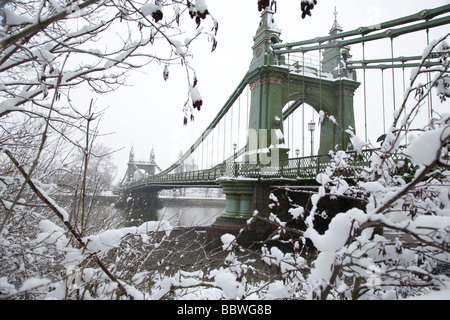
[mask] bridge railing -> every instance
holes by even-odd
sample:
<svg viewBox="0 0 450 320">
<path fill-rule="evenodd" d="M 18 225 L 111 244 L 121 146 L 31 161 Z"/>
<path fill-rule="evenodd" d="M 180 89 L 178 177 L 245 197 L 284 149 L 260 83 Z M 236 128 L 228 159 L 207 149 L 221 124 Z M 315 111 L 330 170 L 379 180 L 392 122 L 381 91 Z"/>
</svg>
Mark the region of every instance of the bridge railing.
<svg viewBox="0 0 450 320">
<path fill-rule="evenodd" d="M 310 179 L 315 178 L 315 176 L 329 165 L 329 156 L 316 156 L 301 158 L 290 159 L 276 163 L 264 164 L 253 163 L 233 162 L 234 163 L 229 162 L 225 164 L 224 176 L 227 177 L 240 178 L 269 179 L 297 179 L 301 178 L 306 179 Z"/>
<path fill-rule="evenodd" d="M 298 158 L 294 158 L 281 161 L 274 165 L 273 163 L 266 164 L 235 162 L 229 162 L 224 165 L 223 177 L 264 179 L 280 179 L 303 180 L 308 180 L 315 179 L 318 174 L 324 172 L 328 167 L 334 168 L 338 174 L 349 176 L 354 176 L 354 170 L 370 167 L 370 159 L 376 149 L 364 150 L 362 154 L 358 154 L 352 151 L 339 154 L 334 157 L 330 155 L 320 155 Z M 351 171 L 346 164 L 351 165 Z"/>
<path fill-rule="evenodd" d="M 171 184 L 191 182 L 193 183 L 204 182 L 212 182 L 216 180 L 223 175 L 223 166 L 217 166 L 211 169 L 191 171 L 173 173 L 169 174 L 150 176 L 136 182 L 132 185 L 140 185 L 147 184 L 145 185 L 166 183 Z"/>
<path fill-rule="evenodd" d="M 379 149 L 368 149 L 359 154 L 354 151 L 346 152 L 339 152 L 333 155 L 320 155 L 298 158 L 294 158 L 280 161 L 276 164 L 271 163 L 265 164 L 227 161 L 209 169 L 156 175 L 147 177 L 129 184 L 126 188 L 136 188 L 153 185 L 182 185 L 217 184 L 220 178 L 247 178 L 263 180 L 275 180 L 279 179 L 292 180 L 315 180 L 318 174 L 324 172 L 328 168 L 333 169 L 335 174 L 350 178 L 355 176 L 355 172 L 367 169 L 370 165 L 372 156 Z M 395 164 L 407 161 L 404 157 L 394 154 L 389 157 L 389 161 Z"/>
<path fill-rule="evenodd" d="M 287 67 L 291 71 L 300 74 L 304 73 L 305 75 L 312 74 L 317 77 L 322 71 L 322 65 L 320 60 L 317 55 L 309 54 L 291 53 L 287 55 L 276 55 L 275 65 L 282 67 Z"/>
</svg>

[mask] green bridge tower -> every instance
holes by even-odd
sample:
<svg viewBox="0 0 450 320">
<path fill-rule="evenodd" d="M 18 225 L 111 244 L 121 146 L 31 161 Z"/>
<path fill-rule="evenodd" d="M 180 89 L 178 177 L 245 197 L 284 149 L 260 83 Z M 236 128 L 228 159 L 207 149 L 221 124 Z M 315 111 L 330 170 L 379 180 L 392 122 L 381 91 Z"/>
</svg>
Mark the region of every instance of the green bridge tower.
<svg viewBox="0 0 450 320">
<path fill-rule="evenodd" d="M 261 15 L 261 20 L 254 39 L 253 56 L 246 78 L 251 90 L 249 126 L 246 151 L 244 155 L 245 162 L 275 168 L 279 166 L 280 162 L 287 159 L 289 150 L 283 136 L 283 109 L 289 104 L 288 115 L 304 103 L 310 105 L 315 111 L 327 114 L 334 122 L 325 117 L 321 125 L 319 154 L 325 154 L 332 150 L 347 150 L 350 142 L 348 134 L 343 133 L 337 126 L 343 129 L 355 128 L 353 96 L 360 83 L 356 81 L 356 73 L 345 68 L 345 62 L 350 56 L 349 48 L 332 47 L 320 52 L 321 56 L 316 66 L 308 61 L 303 54 L 292 57 L 284 55 L 274 55 L 272 46 L 281 42 L 281 32 L 274 20 L 274 12 L 267 7 Z M 268 199 L 267 184 L 249 179 L 231 178 L 233 179 L 222 179 L 220 183 L 226 196 L 226 212 L 210 227 L 209 234 L 217 234 L 240 229 L 256 210 L 261 211 L 267 210 Z M 342 28 L 338 24 L 335 11 L 335 20 L 330 31 L 330 35 L 342 32 Z"/>
</svg>

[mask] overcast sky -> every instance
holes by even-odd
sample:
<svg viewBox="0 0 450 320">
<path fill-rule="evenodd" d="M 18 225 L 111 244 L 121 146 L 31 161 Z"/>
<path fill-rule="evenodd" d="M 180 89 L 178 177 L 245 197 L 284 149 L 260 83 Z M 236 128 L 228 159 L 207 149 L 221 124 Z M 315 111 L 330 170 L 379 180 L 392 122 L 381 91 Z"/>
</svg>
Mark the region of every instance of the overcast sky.
<svg viewBox="0 0 450 320">
<path fill-rule="evenodd" d="M 137 159 L 148 160 L 151 148 L 155 149 L 156 161 L 162 169 L 172 164 L 180 150 L 184 151 L 195 141 L 221 108 L 247 71 L 251 61 L 253 40 L 260 18 L 256 0 L 229 0 L 225 1 L 207 0 L 209 10 L 219 23 L 218 44 L 217 49 L 211 54 L 211 44 L 204 40 L 199 41 L 192 49 L 194 58 L 191 64 L 196 70 L 199 81 L 198 86 L 204 102 L 201 112 L 195 112 L 195 121 L 184 127 L 182 107 L 185 102 L 188 88 L 182 72 L 170 69 L 170 78 L 166 83 L 162 76 L 162 66 L 154 64 L 137 73 L 129 74 L 128 87 L 122 88 L 112 94 L 98 98 L 97 103 L 98 108 L 109 107 L 102 120 L 100 128 L 103 133 L 112 133 L 99 141 L 114 149 L 124 148 L 115 154 L 115 162 L 118 167 L 119 179 L 124 175 L 130 149 L 133 145 Z M 279 0 L 275 21 L 282 32 L 281 37 L 284 42 L 292 42 L 327 35 L 334 21 L 333 8 L 337 7 L 339 24 L 346 30 L 351 30 L 361 26 L 366 26 L 418 12 L 423 9 L 436 7 L 448 4 L 448 0 L 400 0 L 396 1 L 388 0 L 343 0 L 337 1 L 319 0 L 310 17 L 302 20 L 299 1 Z M 417 50 L 416 55 L 421 55 L 426 44 L 426 38 L 424 34 L 418 36 L 418 41 L 409 41 L 405 45 Z M 445 27 L 430 33 L 431 40 L 439 34 L 443 34 Z M 390 57 L 390 50 L 384 55 Z"/>
</svg>

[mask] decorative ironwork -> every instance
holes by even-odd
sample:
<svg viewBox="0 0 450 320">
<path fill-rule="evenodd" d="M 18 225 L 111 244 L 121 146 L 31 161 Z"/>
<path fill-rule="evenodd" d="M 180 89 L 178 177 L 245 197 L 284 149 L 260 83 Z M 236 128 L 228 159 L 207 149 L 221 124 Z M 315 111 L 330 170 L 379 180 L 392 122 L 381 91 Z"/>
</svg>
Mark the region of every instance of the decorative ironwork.
<svg viewBox="0 0 450 320">
<path fill-rule="evenodd" d="M 335 170 L 335 174 L 341 175 L 347 178 L 355 178 L 355 172 L 364 170 L 370 167 L 371 158 L 378 149 L 368 149 L 359 154 L 353 151 L 346 153 L 345 162 L 351 166 L 338 167 L 330 155 L 320 155 L 282 160 L 277 165 L 267 164 L 236 162 L 225 162 L 209 169 L 175 173 L 163 173 L 147 177 L 137 181 L 128 184 L 126 189 L 134 189 L 148 186 L 177 185 L 208 185 L 219 184 L 220 179 L 251 179 L 268 181 L 273 180 L 308 181 L 315 180 L 318 174 L 325 172 L 326 169 L 334 166 Z M 395 163 L 405 162 L 407 160 L 395 154 L 391 156 L 391 160 Z"/>
</svg>

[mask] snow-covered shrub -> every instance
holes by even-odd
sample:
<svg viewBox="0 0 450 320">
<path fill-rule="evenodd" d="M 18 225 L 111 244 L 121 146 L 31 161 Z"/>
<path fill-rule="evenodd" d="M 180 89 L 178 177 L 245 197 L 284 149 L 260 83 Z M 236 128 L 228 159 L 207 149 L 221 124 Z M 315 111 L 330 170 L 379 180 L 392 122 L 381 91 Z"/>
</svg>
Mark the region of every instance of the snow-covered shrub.
<svg viewBox="0 0 450 320">
<path fill-rule="evenodd" d="M 309 241 L 318 251 L 317 257 L 313 259 L 311 269 L 304 273 L 305 281 L 289 278 L 289 282 L 304 283 L 307 289 L 302 297 L 312 299 L 385 299 L 419 296 L 432 292 L 441 292 L 433 297 L 450 297 L 450 165 L 449 160 L 450 114 L 435 114 L 424 128 L 416 128 L 423 132 L 413 140 L 409 140 L 406 146 L 401 146 L 400 142 L 412 130 L 414 116 L 423 109 L 423 101 L 433 88 L 437 88 L 437 94 L 444 100 L 448 93 L 449 65 L 449 48 L 444 39 L 432 43 L 425 51 L 422 61 L 422 66 L 431 53 L 440 57 L 441 64 L 433 68 L 420 67 L 413 72 L 410 86 L 405 94 L 405 101 L 400 109 L 394 115 L 393 123 L 380 150 L 375 148 L 369 166 L 356 167 L 351 164 L 352 157 L 343 151 L 331 152 L 332 165 L 316 179 L 321 185 L 318 191 L 310 196 L 311 208 L 294 205 L 289 211 L 293 220 L 301 219 L 305 224 L 297 237 L 289 242 L 296 248 Z M 325 214 L 317 208 L 319 201 L 326 197 L 361 197 L 365 205 L 361 208 L 354 208 L 337 213 L 330 221 L 325 232 L 317 232 L 314 222 Z M 279 262 L 283 254 L 274 248 L 262 248 L 266 263 Z M 287 223 L 273 218 L 272 223 L 278 227 L 278 234 L 271 239 L 282 238 L 283 234 L 291 232 Z M 431 73 L 431 82 L 426 85 L 418 84 L 417 77 L 423 73 Z M 351 135 L 357 154 L 361 151 L 361 140 L 356 138 L 352 131 L 340 129 Z M 415 104 L 405 112 L 406 102 L 414 93 Z"/>
</svg>

